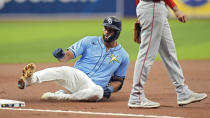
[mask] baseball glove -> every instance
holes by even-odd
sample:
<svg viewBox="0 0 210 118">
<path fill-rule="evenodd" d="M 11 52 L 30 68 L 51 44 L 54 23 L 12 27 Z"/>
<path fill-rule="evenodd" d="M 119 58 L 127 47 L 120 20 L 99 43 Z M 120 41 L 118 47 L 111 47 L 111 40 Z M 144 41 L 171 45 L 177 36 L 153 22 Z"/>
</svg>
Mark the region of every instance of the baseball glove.
<svg viewBox="0 0 210 118">
<path fill-rule="evenodd" d="M 138 18 L 134 23 L 134 27 L 133 32 L 134 34 L 133 35 L 134 37 L 133 38 L 134 42 L 140 44 L 141 42 L 141 26 L 139 20 L 138 22 Z"/>
</svg>

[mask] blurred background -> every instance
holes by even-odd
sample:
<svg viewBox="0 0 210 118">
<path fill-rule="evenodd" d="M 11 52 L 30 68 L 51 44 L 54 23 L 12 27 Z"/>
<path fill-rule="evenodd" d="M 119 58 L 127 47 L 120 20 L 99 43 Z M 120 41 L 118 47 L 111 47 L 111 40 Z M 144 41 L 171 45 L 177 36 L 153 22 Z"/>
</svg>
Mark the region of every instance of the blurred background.
<svg viewBox="0 0 210 118">
<path fill-rule="evenodd" d="M 118 40 L 129 53 L 131 61 L 135 61 L 139 46 L 132 41 L 133 37 L 132 33 L 133 27 L 133 23 L 136 19 L 136 15 L 135 8 L 136 10 L 135 0 L 0 0 L 0 63 L 19 63 L 40 62 L 38 63 L 47 62 L 56 62 L 57 60 L 53 58 L 52 54 L 53 50 L 60 47 L 64 49 L 68 48 L 73 43 L 86 36 L 90 36 L 94 35 L 101 36 L 103 29 L 102 24 L 104 16 L 110 16 L 114 15 L 120 17 L 122 20 L 122 31 L 119 40 Z M 206 60 L 210 59 L 210 6 L 210 0 L 176 0 L 175 1 L 180 9 L 188 15 L 188 22 L 184 24 L 178 22 L 171 11 L 171 14 L 169 20 L 174 40 L 176 44 L 179 60 Z M 160 59 L 158 55 L 157 60 Z"/>
</svg>

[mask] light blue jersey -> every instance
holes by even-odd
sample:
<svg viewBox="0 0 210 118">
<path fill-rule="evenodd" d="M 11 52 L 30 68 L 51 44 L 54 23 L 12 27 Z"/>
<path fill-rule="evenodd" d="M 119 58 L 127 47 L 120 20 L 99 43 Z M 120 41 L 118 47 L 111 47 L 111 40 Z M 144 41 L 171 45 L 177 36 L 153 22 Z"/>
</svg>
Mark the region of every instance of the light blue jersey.
<svg viewBox="0 0 210 118">
<path fill-rule="evenodd" d="M 82 71 L 88 75 L 92 80 L 94 83 L 103 87 L 107 86 L 109 82 L 112 75 L 119 76 L 117 77 L 125 78 L 129 62 L 129 58 L 128 54 L 120 44 L 116 47 L 112 48 L 108 51 L 106 51 L 106 48 L 102 40 L 102 37 L 94 36 L 88 36 L 84 38 L 75 43 L 67 49 L 69 50 L 74 54 L 74 58 L 78 57 L 78 56 L 82 55 L 80 59 L 76 62 L 74 67 Z"/>
</svg>

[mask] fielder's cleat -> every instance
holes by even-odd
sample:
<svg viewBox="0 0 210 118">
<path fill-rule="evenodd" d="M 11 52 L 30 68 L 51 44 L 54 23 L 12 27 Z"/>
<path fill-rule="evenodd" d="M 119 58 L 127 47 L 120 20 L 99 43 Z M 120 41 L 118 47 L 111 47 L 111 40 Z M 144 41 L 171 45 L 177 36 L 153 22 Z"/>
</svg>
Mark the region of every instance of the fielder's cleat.
<svg viewBox="0 0 210 118">
<path fill-rule="evenodd" d="M 189 98 L 181 100 L 180 100 L 176 103 L 180 106 L 183 106 L 191 103 L 198 102 L 199 102 L 204 99 L 207 98 L 207 94 L 205 93 L 195 93 L 193 92 Z"/>
<path fill-rule="evenodd" d="M 20 78 L 20 80 L 18 80 L 18 88 L 23 89 L 28 86 L 30 85 L 31 78 L 35 70 L 35 64 L 32 63 L 27 65 L 23 68 L 22 75 Z"/>
<path fill-rule="evenodd" d="M 131 108 L 156 108 L 160 107 L 160 104 L 156 102 L 150 101 L 152 100 L 144 99 L 146 100 L 139 102 L 141 103 L 128 103 L 128 107 Z"/>
</svg>

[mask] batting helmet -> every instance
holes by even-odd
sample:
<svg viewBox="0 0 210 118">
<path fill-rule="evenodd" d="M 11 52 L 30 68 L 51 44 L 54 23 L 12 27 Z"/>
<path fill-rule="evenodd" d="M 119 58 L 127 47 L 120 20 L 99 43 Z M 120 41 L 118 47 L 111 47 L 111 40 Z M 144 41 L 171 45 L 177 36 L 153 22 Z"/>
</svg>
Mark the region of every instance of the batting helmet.
<svg viewBox="0 0 210 118">
<path fill-rule="evenodd" d="M 107 38 L 106 39 L 103 33 L 103 35 L 104 41 L 107 42 L 111 42 L 118 39 L 119 36 L 121 31 L 121 20 L 117 18 L 114 16 L 109 16 L 105 18 L 103 23 L 104 24 L 102 25 L 115 30 L 115 33 L 111 36 Z"/>
</svg>

